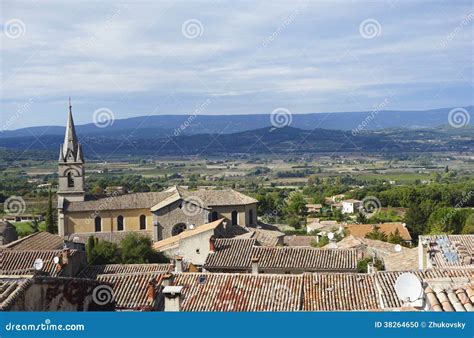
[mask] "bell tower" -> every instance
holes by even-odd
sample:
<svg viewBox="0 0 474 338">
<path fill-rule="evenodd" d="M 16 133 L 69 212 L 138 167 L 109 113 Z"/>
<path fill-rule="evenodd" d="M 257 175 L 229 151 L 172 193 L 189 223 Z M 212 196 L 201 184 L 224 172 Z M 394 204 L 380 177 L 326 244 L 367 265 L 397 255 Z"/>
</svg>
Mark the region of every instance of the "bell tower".
<svg viewBox="0 0 474 338">
<path fill-rule="evenodd" d="M 58 163 L 59 184 L 57 193 L 58 199 L 62 199 L 70 201 L 84 201 L 85 197 L 84 174 L 84 162 L 81 145 L 78 143 L 72 114 L 72 108 L 70 98 L 69 100 L 69 113 L 65 133 L 64 142 L 60 148 Z"/>
</svg>

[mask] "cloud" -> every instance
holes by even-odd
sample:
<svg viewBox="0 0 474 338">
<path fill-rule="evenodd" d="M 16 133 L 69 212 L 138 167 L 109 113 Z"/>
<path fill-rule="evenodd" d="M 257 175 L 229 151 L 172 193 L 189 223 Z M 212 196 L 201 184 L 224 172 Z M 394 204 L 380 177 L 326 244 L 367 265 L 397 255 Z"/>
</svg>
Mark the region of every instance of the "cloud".
<svg viewBox="0 0 474 338">
<path fill-rule="evenodd" d="M 16 18 L 25 23 L 24 37 L 13 39 L 1 34 L 2 84 L 1 119 L 6 121 L 28 102 L 30 108 L 8 128 L 13 129 L 30 125 L 63 124 L 67 96 L 73 96 L 78 123 L 90 123 L 94 109 L 105 106 L 111 108 L 118 118 L 154 113 L 187 114 L 208 97 L 216 98 L 205 111 L 210 114 L 267 113 L 278 107 L 290 106 L 293 112 L 369 110 L 389 94 L 391 98 L 388 109 L 422 109 L 473 104 L 470 92 L 472 85 L 472 61 L 473 20 L 469 19 L 472 9 L 469 3 L 444 4 L 440 3 L 404 3 L 393 1 L 382 3 L 284 2 L 230 3 L 219 1 L 194 3 L 158 2 L 79 2 L 72 7 L 60 2 L 22 2 L 6 1 L 2 3 L 5 19 Z M 364 39 L 359 32 L 359 23 L 369 18 L 377 20 L 381 28 L 380 34 L 372 39 Z M 182 35 L 182 24 L 191 18 L 202 23 L 202 34 L 192 40 Z"/>
</svg>

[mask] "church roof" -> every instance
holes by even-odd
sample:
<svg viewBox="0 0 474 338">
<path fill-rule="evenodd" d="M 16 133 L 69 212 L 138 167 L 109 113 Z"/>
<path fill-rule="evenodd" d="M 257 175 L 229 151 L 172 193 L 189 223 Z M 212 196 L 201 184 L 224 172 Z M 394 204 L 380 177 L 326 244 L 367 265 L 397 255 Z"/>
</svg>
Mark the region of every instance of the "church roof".
<svg viewBox="0 0 474 338">
<path fill-rule="evenodd" d="M 73 119 L 71 102 L 69 104 L 69 111 L 64 140 L 63 144 L 61 145 L 59 157 L 59 162 L 83 162 L 83 157 L 82 153 L 81 146 L 78 142 Z"/>
<path fill-rule="evenodd" d="M 148 209 L 153 208 L 153 212 L 181 199 L 187 200 L 204 208 L 208 208 L 212 206 L 243 205 L 257 203 L 256 199 L 245 195 L 232 189 L 216 190 L 201 190 L 193 191 L 180 187 L 175 186 L 160 192 L 152 192 L 128 194 L 102 198 L 95 200 L 88 200 L 81 202 L 68 202 L 66 206 L 66 211 L 83 211 L 106 210 L 143 209 Z"/>
</svg>

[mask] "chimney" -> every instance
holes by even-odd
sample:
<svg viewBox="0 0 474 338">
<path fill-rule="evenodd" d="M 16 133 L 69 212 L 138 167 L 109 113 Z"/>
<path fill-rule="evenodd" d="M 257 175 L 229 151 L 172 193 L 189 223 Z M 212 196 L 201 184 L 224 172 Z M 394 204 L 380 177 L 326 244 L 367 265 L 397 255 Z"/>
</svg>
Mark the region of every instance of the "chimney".
<svg viewBox="0 0 474 338">
<path fill-rule="evenodd" d="M 252 263 L 252 274 L 256 275 L 259 274 L 259 257 L 253 257 L 251 261 Z"/>
<path fill-rule="evenodd" d="M 156 242 L 160 240 L 159 235 L 159 228 L 158 223 L 155 223 L 154 221 L 153 228 L 153 241 Z"/>
<path fill-rule="evenodd" d="M 420 235 L 419 239 L 418 248 L 418 262 L 419 268 L 420 270 L 424 270 L 428 269 L 428 252 L 429 242 L 426 238 L 422 238 Z"/>
<path fill-rule="evenodd" d="M 183 286 L 165 286 L 163 289 L 162 293 L 164 294 L 165 300 L 164 311 L 169 312 L 176 312 L 181 310 L 181 306 L 182 298 L 181 292 L 183 288 Z"/>
<path fill-rule="evenodd" d="M 164 275 L 163 276 L 161 284 L 163 287 L 170 286 L 171 284 L 173 275 L 170 273 L 168 273 Z"/>
<path fill-rule="evenodd" d="M 367 263 L 367 272 L 368 274 L 372 274 L 375 273 L 376 270 L 372 262 L 368 262 L 370 263 Z"/>
<path fill-rule="evenodd" d="M 64 250 L 63 248 L 62 255 L 61 259 L 62 265 L 66 265 L 68 264 L 68 260 L 70 256 L 70 250 L 69 248 L 65 248 Z"/>
<path fill-rule="evenodd" d="M 214 236 L 211 236 L 209 240 L 209 245 L 210 245 L 209 249 L 210 253 L 214 253 L 216 251 L 215 244 L 215 240 L 216 240 Z"/>
<path fill-rule="evenodd" d="M 156 289 L 155 287 L 156 281 L 152 280 L 150 280 L 147 287 L 147 302 L 151 303 L 155 300 L 156 296 Z"/>
<path fill-rule="evenodd" d="M 183 268 L 182 263 L 183 257 L 181 256 L 175 256 L 175 273 L 179 273 L 183 272 Z"/>
</svg>

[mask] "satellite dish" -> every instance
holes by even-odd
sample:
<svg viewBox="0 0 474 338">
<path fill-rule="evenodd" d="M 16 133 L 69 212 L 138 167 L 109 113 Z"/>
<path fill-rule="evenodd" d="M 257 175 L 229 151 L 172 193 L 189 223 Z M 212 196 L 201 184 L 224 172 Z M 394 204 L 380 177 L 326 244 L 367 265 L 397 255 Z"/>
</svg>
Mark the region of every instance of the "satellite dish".
<svg viewBox="0 0 474 338">
<path fill-rule="evenodd" d="M 53 262 L 56 264 L 58 264 L 60 260 L 59 257 L 55 256 L 53 259 Z"/>
<path fill-rule="evenodd" d="M 189 229 L 192 230 L 194 229 L 195 225 L 194 224 L 190 224 Z"/>
<path fill-rule="evenodd" d="M 396 244 L 394 248 L 396 252 L 401 252 L 402 248 L 400 244 Z"/>
<path fill-rule="evenodd" d="M 35 270 L 42 270 L 42 269 L 44 265 L 43 259 L 39 258 L 35 260 L 33 265 Z"/>
<path fill-rule="evenodd" d="M 333 232 L 329 232 L 327 235 L 327 237 L 330 239 L 328 240 L 332 240 L 334 237 L 334 233 Z"/>
<path fill-rule="evenodd" d="M 413 302 L 417 300 L 421 297 L 423 291 L 421 283 L 417 276 L 412 273 L 402 273 L 397 279 L 395 283 L 395 290 L 398 297 L 401 301 Z"/>
</svg>

